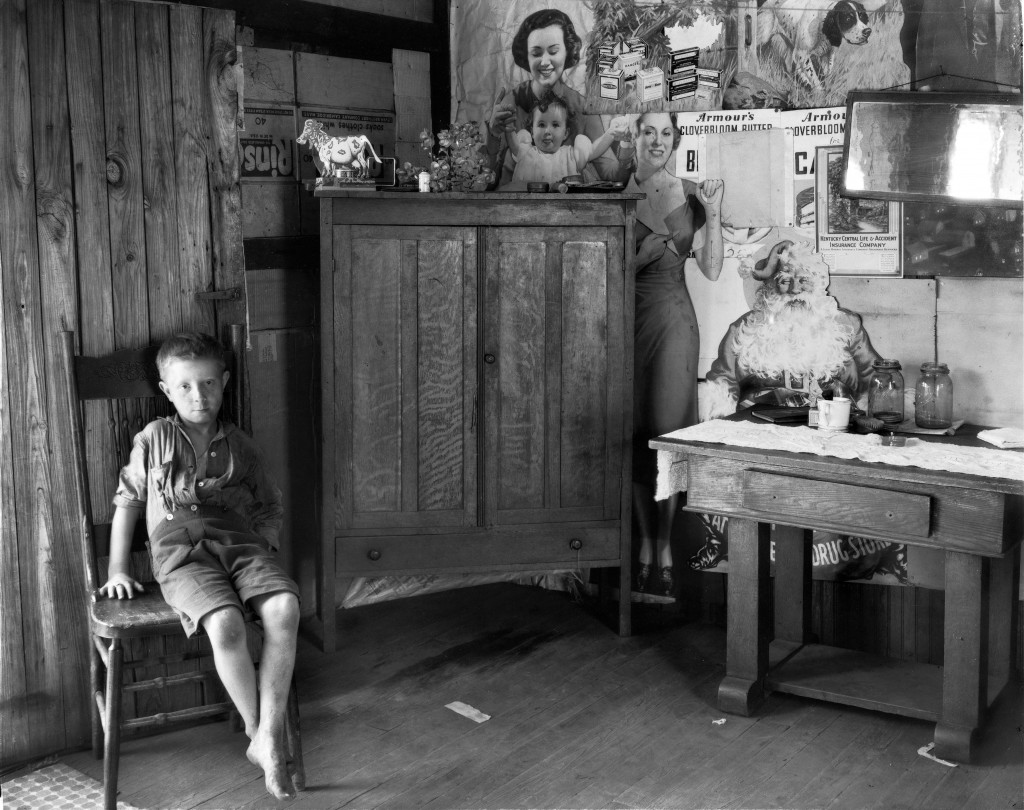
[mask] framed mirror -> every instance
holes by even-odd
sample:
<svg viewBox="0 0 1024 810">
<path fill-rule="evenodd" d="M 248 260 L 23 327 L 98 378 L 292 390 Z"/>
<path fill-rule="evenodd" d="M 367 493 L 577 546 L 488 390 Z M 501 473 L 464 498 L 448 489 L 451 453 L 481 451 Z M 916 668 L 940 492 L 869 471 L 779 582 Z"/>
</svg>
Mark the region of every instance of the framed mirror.
<svg viewBox="0 0 1024 810">
<path fill-rule="evenodd" d="M 997 93 L 870 92 L 854 91 L 848 95 L 844 143 L 842 192 L 845 196 L 909 201 L 962 203 L 1022 208 L 1024 164 L 1024 114 L 1020 95 Z"/>
</svg>

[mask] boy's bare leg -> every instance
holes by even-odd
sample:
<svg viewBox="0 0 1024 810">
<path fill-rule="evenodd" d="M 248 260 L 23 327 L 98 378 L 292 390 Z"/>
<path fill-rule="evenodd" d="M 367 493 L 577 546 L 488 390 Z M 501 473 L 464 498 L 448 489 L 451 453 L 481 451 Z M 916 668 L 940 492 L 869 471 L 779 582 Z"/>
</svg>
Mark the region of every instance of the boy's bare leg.
<svg viewBox="0 0 1024 810">
<path fill-rule="evenodd" d="M 264 630 L 264 640 L 259 673 L 259 722 L 246 756 L 264 770 L 267 790 L 278 799 L 291 798 L 296 792 L 287 768 L 287 759 L 285 747 L 285 725 L 287 701 L 290 689 L 296 652 L 299 616 L 298 599 L 290 592 L 278 592 L 250 600 L 253 609 L 261 616 Z"/>
<path fill-rule="evenodd" d="M 212 611 L 201 619 L 201 624 L 211 640 L 216 669 L 223 684 L 244 722 L 246 733 L 250 738 L 257 732 L 259 706 L 255 668 L 247 645 L 245 623 L 242 613 L 235 607 L 222 607 Z"/>
</svg>

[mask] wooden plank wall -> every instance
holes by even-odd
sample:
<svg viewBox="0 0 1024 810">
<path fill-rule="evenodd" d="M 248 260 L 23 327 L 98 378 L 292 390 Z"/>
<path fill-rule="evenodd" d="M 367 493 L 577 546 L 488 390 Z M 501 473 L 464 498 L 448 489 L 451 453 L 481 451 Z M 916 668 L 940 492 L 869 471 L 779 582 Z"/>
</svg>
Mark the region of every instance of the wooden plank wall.
<svg viewBox="0 0 1024 810">
<path fill-rule="evenodd" d="M 176 5 L 88 0 L 0 0 L 0 135 L 5 146 L 0 161 L 3 218 L 0 222 L 0 503 L 0 610 L 4 623 L 0 657 L 0 767 L 89 743 L 89 711 L 85 603 L 67 459 L 69 424 L 61 381 L 58 329 L 76 330 L 84 354 L 156 342 L 186 327 L 226 333 L 226 324 L 244 320 L 243 302 L 218 310 L 193 298 L 195 291 L 242 285 L 242 254 L 235 124 L 235 12 Z M 108 514 L 116 464 L 96 427 L 103 416 L 91 409 L 87 415 L 92 454 L 93 504 L 98 516 Z"/>
</svg>

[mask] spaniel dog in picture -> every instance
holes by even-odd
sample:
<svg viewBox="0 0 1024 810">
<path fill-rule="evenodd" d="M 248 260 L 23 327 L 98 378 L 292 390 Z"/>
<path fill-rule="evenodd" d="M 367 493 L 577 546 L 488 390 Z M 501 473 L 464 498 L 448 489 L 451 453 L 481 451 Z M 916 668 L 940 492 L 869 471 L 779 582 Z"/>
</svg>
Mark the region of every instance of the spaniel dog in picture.
<svg viewBox="0 0 1024 810">
<path fill-rule="evenodd" d="M 840 0 L 830 6 L 820 0 L 761 0 L 757 16 L 759 59 L 768 61 L 793 77 L 801 86 L 812 90 L 821 88 L 824 79 L 831 71 L 836 51 L 843 43 L 860 46 L 867 43 L 871 33 L 867 10 L 863 3 L 852 0 Z M 877 2 L 867 4 L 873 9 L 885 4 Z"/>
</svg>

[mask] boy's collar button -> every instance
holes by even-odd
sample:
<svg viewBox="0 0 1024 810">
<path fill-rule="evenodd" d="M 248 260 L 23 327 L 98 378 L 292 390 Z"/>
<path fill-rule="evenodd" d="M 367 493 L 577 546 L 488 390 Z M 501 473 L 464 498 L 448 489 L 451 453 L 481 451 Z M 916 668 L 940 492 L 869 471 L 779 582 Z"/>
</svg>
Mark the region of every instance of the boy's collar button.
<svg viewBox="0 0 1024 810">
<path fill-rule="evenodd" d="M 211 451 L 210 455 L 213 457 L 214 457 L 217 455 L 216 451 Z"/>
<path fill-rule="evenodd" d="M 193 504 L 191 507 L 191 511 L 195 512 L 198 508 L 197 505 Z"/>
<path fill-rule="evenodd" d="M 200 487 L 203 487 L 205 483 L 204 481 L 200 481 L 197 485 Z"/>
<path fill-rule="evenodd" d="M 171 513 L 167 513 L 166 516 L 166 520 L 170 521 L 173 520 L 173 514 Z"/>
</svg>

